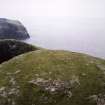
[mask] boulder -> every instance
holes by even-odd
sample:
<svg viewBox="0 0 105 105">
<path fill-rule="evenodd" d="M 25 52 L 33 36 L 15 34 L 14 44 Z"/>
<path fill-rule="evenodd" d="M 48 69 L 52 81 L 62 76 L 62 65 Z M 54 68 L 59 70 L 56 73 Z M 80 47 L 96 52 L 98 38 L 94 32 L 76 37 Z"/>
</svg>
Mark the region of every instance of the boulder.
<svg viewBox="0 0 105 105">
<path fill-rule="evenodd" d="M 6 19 L 4 18 L 0 18 L 0 39 L 15 39 L 22 40 L 26 39 L 30 37 L 26 29 L 19 21 Z"/>
</svg>

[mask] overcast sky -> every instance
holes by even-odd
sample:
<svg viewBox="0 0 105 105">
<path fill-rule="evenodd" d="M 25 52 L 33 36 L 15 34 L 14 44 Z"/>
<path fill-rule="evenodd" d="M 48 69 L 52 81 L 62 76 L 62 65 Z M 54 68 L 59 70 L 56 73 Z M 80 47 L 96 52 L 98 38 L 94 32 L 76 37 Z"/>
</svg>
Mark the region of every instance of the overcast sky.
<svg viewBox="0 0 105 105">
<path fill-rule="evenodd" d="M 82 17 L 87 17 L 104 18 L 105 16 L 105 0 L 0 0 L 0 17 L 11 17 L 15 18 L 28 16 L 32 17 L 37 16 L 65 16 Z"/>
<path fill-rule="evenodd" d="M 20 20 L 27 29 L 31 37 L 30 42 L 36 45 L 40 45 L 42 47 L 54 49 L 64 49 L 74 51 L 83 52 L 103 57 L 103 55 L 105 59 L 105 49 L 103 45 L 105 45 L 105 0 L 0 0 L 0 17 L 3 18 L 7 18 Z"/>
</svg>

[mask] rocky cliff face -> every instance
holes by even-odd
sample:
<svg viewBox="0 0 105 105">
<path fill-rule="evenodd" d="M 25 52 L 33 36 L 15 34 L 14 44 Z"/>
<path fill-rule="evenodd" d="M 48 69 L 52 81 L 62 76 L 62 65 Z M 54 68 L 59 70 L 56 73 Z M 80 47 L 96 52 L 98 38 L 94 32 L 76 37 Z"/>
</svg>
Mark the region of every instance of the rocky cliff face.
<svg viewBox="0 0 105 105">
<path fill-rule="evenodd" d="M 0 39 L 16 39 L 23 40 L 29 38 L 29 35 L 26 29 L 19 21 L 11 20 L 3 18 L 0 18 Z"/>
</svg>

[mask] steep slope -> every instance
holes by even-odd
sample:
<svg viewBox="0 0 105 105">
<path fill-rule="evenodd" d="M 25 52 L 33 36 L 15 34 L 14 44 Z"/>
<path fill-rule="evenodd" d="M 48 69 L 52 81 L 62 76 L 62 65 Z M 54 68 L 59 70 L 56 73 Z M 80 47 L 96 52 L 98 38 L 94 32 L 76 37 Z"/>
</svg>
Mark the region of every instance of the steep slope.
<svg viewBox="0 0 105 105">
<path fill-rule="evenodd" d="M 71 52 L 63 51 L 47 51 L 40 50 L 42 51 L 35 51 L 22 55 L 16 57 L 7 62 L 0 65 L 0 105 L 105 105 L 105 60 L 93 57 L 83 54 Z"/>
<path fill-rule="evenodd" d="M 1 63 L 10 59 L 18 55 L 31 51 L 38 50 L 38 48 L 34 46 L 27 44 L 26 43 L 14 40 L 0 40 L 0 63 Z"/>
</svg>

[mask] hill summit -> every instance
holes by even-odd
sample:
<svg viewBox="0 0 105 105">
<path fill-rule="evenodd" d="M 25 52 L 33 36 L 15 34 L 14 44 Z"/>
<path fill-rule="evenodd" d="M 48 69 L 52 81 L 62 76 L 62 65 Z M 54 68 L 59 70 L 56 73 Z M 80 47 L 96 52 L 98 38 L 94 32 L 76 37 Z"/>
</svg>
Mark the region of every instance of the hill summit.
<svg viewBox="0 0 105 105">
<path fill-rule="evenodd" d="M 16 57 L 0 65 L 0 105 L 105 105 L 105 60 L 97 58 L 84 54 L 77 53 L 65 51 L 61 51 L 41 50 L 36 50 L 38 51 L 33 51 Z"/>
<path fill-rule="evenodd" d="M 22 40 L 26 39 L 30 37 L 26 29 L 22 24 L 20 21 L 7 19 L 5 18 L 0 18 L 0 39 L 15 39 Z"/>
</svg>

